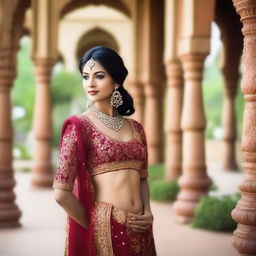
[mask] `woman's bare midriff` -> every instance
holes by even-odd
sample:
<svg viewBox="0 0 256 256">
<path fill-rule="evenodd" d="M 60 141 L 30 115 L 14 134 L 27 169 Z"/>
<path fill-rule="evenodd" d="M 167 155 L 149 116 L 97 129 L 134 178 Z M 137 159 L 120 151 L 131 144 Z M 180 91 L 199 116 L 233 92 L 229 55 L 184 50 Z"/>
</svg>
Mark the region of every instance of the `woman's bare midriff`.
<svg viewBox="0 0 256 256">
<path fill-rule="evenodd" d="M 115 207 L 123 209 L 130 212 L 137 213 L 141 213 L 143 209 L 140 191 L 140 179 L 139 172 L 135 170 L 131 169 L 123 169 L 121 170 L 108 172 L 101 174 L 93 176 L 92 179 L 95 189 L 95 200 L 98 202 L 105 202 L 113 204 Z"/>
</svg>

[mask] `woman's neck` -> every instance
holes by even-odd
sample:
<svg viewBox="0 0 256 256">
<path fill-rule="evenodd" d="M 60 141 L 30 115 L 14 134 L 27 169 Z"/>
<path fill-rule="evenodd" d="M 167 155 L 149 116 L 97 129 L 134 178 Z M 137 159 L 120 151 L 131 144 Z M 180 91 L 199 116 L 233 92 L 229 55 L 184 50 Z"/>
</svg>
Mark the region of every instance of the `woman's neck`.
<svg viewBox="0 0 256 256">
<path fill-rule="evenodd" d="M 110 104 L 105 104 L 107 103 L 101 104 L 98 102 L 97 101 L 94 105 L 94 107 L 96 107 L 99 111 L 104 113 L 110 116 L 117 116 L 117 112 L 116 108 L 115 108 Z"/>
</svg>

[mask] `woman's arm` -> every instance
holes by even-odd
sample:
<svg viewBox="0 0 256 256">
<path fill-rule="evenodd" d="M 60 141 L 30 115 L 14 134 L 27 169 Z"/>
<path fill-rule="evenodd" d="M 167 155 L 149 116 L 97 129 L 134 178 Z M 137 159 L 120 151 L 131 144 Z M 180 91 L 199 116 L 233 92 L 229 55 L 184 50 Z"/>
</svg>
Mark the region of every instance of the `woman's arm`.
<svg viewBox="0 0 256 256">
<path fill-rule="evenodd" d="M 67 214 L 71 217 L 78 223 L 85 228 L 89 227 L 88 226 L 88 219 L 84 208 L 81 203 L 77 199 L 71 191 L 60 189 L 55 189 L 54 192 L 55 199 L 60 206 L 65 210 Z"/>
<path fill-rule="evenodd" d="M 150 212 L 151 214 L 150 201 L 150 195 L 148 182 L 146 178 L 145 179 L 141 179 L 140 185 L 141 187 L 141 195 L 143 206 L 144 213 L 146 212 Z"/>
</svg>

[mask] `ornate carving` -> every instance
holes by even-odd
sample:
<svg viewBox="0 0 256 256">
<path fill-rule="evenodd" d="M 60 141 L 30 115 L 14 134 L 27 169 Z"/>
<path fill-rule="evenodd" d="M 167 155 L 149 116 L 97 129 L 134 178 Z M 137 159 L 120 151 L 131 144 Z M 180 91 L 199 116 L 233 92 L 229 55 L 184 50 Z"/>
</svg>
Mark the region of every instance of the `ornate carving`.
<svg viewBox="0 0 256 256">
<path fill-rule="evenodd" d="M 255 68 L 256 62 L 256 41 L 255 37 L 256 21 L 256 2 L 249 0 L 233 0 L 236 10 L 241 17 L 241 20 L 243 24 L 244 46 L 242 61 L 242 69 L 243 73 L 242 86 L 242 90 L 245 100 L 244 119 L 242 141 L 243 167 L 245 171 L 245 176 L 239 187 L 242 197 L 238 202 L 236 207 L 232 212 L 232 217 L 238 224 L 237 228 L 234 232 L 233 246 L 242 254 L 251 255 L 256 255 L 256 182 L 255 184 L 256 176 L 256 117 L 256 81 L 256 72 Z"/>
<path fill-rule="evenodd" d="M 19 39 L 21 32 L 21 27 L 17 22 L 23 19 L 25 8 L 19 9 L 19 5 L 21 1 L 16 0 L 11 2 L 7 0 L 0 1 L 0 32 L 1 36 L 0 45 L 0 207 L 1 211 L 0 218 L 0 227 L 10 227 L 19 225 L 19 220 L 21 216 L 21 212 L 15 203 L 15 195 L 13 191 L 15 185 L 15 181 L 13 177 L 12 158 L 12 149 L 13 133 L 11 117 L 11 106 L 10 93 L 16 73 L 16 58 L 14 57 L 17 53 L 17 42 Z"/>
</svg>

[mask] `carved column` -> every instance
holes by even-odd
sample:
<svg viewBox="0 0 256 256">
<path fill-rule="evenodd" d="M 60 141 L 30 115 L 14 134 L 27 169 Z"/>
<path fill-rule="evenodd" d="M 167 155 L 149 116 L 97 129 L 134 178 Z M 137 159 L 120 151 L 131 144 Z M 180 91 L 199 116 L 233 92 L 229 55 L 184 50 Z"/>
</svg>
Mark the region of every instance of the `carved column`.
<svg viewBox="0 0 256 256">
<path fill-rule="evenodd" d="M 141 70 L 143 66 L 143 59 L 142 55 L 143 47 L 143 43 L 141 39 L 141 34 L 143 30 L 143 18 L 141 14 L 141 9 L 142 1 L 135 1 L 131 8 L 132 14 L 133 38 L 132 36 L 133 52 L 132 57 L 133 61 L 131 73 L 131 77 L 129 85 L 129 88 L 131 88 L 131 93 L 134 101 L 135 113 L 131 117 L 138 121 L 144 125 L 144 108 L 145 100 L 143 84 L 141 81 Z"/>
<path fill-rule="evenodd" d="M 224 76 L 225 82 L 224 98 L 223 107 L 223 112 L 222 121 L 224 132 L 223 141 L 224 139 L 223 148 L 223 168 L 224 170 L 233 171 L 237 170 L 238 168 L 236 161 L 236 121 L 235 104 L 236 88 L 235 84 L 232 84 L 234 88 L 228 88 L 227 77 Z M 236 83 L 237 85 L 237 81 L 236 79 Z"/>
<path fill-rule="evenodd" d="M 241 199 L 238 202 L 236 207 L 232 212 L 232 217 L 238 224 L 237 229 L 234 231 L 233 244 L 241 255 L 256 255 L 256 79 L 255 81 L 256 73 L 256 57 L 255 53 L 256 49 L 255 33 L 256 29 L 256 1 L 246 0 L 233 0 L 234 5 L 238 14 L 240 15 L 243 26 L 242 32 L 244 36 L 244 45 L 242 61 L 242 91 L 244 95 L 245 103 L 243 126 L 242 145 L 243 167 L 245 171 L 245 176 L 239 187 L 242 195 Z"/>
<path fill-rule="evenodd" d="M 15 69 L 13 65 L 10 65 L 7 60 L 12 58 L 12 49 L 8 47 L 0 49 L 0 227 L 18 226 L 21 213 L 14 201 L 16 197 L 13 191 L 15 185 L 15 181 L 13 177 L 13 168 L 12 163 L 13 159 L 12 155 L 13 139 L 13 133 L 11 115 L 11 104 L 10 93 L 13 82 L 15 75 Z"/>
<path fill-rule="evenodd" d="M 169 180 L 175 180 L 180 177 L 182 170 L 182 138 L 181 121 L 181 117 L 183 97 L 183 73 L 181 65 L 178 60 L 174 60 L 166 63 L 167 84 L 168 88 L 167 90 L 166 107 L 165 121 L 166 141 L 165 166 L 166 166 L 166 178 Z"/>
<path fill-rule="evenodd" d="M 165 67 L 167 79 L 167 89 L 165 101 L 165 120 L 164 118 L 166 138 L 165 158 L 166 180 L 176 180 L 181 175 L 182 169 L 182 141 L 181 118 L 183 95 L 183 72 L 180 61 L 178 57 L 178 35 L 180 23 L 179 20 L 181 16 L 179 13 L 180 8 L 179 4 L 180 0 L 169 0 L 165 2 L 165 47 L 164 51 L 165 63 Z"/>
<path fill-rule="evenodd" d="M 19 220 L 21 216 L 21 212 L 15 203 L 15 199 L 16 197 L 14 191 L 15 183 L 14 176 L 14 172 L 12 164 L 13 158 L 12 154 L 13 144 L 13 133 L 11 113 L 11 109 L 12 107 L 10 94 L 14 79 L 16 75 L 16 49 L 15 45 L 16 41 L 15 38 L 18 37 L 20 30 L 16 23 L 22 19 L 22 11 L 18 7 L 20 1 L 11 1 L 6 0 L 4 1 L 0 1 L 0 33 L 1 37 L 0 44 L 0 227 L 8 227 L 19 226 Z M 18 10 L 21 12 L 14 14 Z M 27 6 L 25 2 L 23 6 Z"/>
<path fill-rule="evenodd" d="M 193 217 L 195 209 L 200 198 L 207 194 L 211 181 L 207 174 L 205 159 L 205 142 L 204 133 L 206 125 L 206 120 L 204 110 L 202 87 L 202 79 L 205 57 L 208 55 L 210 47 L 210 39 L 211 23 L 213 19 L 215 1 L 211 0 L 206 1 L 202 0 L 190 0 L 192 1 L 181 0 L 181 6 L 180 17 L 186 17 L 181 20 L 181 27 L 179 35 L 178 53 L 183 67 L 184 75 L 184 93 L 181 125 L 183 134 L 182 140 L 183 158 L 183 173 L 179 180 L 179 184 L 181 189 L 174 207 L 178 222 L 185 223 L 190 222 Z"/>
<path fill-rule="evenodd" d="M 235 100 L 239 77 L 239 67 L 243 44 L 243 39 L 241 31 L 242 25 L 239 19 L 239 15 L 235 12 L 231 1 L 227 1 L 217 0 L 215 7 L 215 20 L 219 27 L 221 32 L 221 37 L 223 45 L 221 68 L 224 79 L 224 96 L 222 122 L 224 131 L 223 144 L 223 170 L 236 171 L 238 168 L 236 161 L 236 123 Z"/>
<path fill-rule="evenodd" d="M 35 138 L 34 167 L 33 168 L 32 183 L 36 186 L 51 187 L 53 176 L 52 172 L 51 153 L 52 124 L 51 109 L 50 82 L 51 84 L 51 71 L 54 64 L 58 57 L 58 53 L 57 49 L 58 43 L 58 26 L 61 14 L 69 0 L 56 1 L 32 0 L 32 21 L 33 19 L 32 28 L 33 32 L 32 34 L 33 38 L 32 57 L 34 61 L 36 73 L 36 97 L 33 124 L 33 130 Z"/>
<path fill-rule="evenodd" d="M 144 98 L 143 85 L 140 83 L 135 81 L 133 82 L 129 82 L 129 86 L 131 94 L 133 98 L 134 102 L 135 113 L 131 116 L 133 118 L 141 123 L 145 122 L 144 121 L 143 116 L 144 118 Z"/>
<path fill-rule="evenodd" d="M 203 102 L 202 91 L 202 76 L 205 54 L 199 54 L 191 53 L 180 57 L 183 65 L 185 85 L 184 86 L 184 101 L 182 117 L 183 145 L 183 174 L 179 180 L 179 184 L 181 188 L 178 198 L 174 206 L 178 222 L 185 223 L 191 222 L 197 203 L 201 197 L 207 194 L 209 186 L 211 185 L 211 181 L 207 175 L 205 161 L 205 147 L 204 132 L 206 124 Z"/>
<path fill-rule="evenodd" d="M 51 153 L 52 124 L 51 109 L 51 101 L 50 90 L 51 74 L 53 63 L 52 59 L 42 58 L 35 58 L 36 82 L 36 94 L 34 115 L 33 126 L 33 130 L 36 141 L 35 141 L 34 164 L 32 176 L 32 184 L 36 186 L 51 186 L 53 178 L 52 172 Z"/>
<path fill-rule="evenodd" d="M 163 56 L 163 0 L 158 1 L 148 0 L 141 0 L 141 15 L 143 18 L 143 28 L 140 37 L 142 44 L 141 51 L 142 49 L 142 69 L 141 80 L 144 86 L 145 100 L 144 123 L 147 136 L 149 159 L 149 164 L 154 164 L 163 161 L 163 92 L 164 73 Z"/>
<path fill-rule="evenodd" d="M 162 112 L 162 106 L 161 101 L 163 96 L 162 93 L 161 82 L 157 83 L 147 83 L 143 86 L 145 86 L 145 96 L 146 100 L 145 107 L 145 119 L 144 123 L 146 128 L 147 134 L 148 151 L 149 157 L 149 164 L 154 164 L 163 161 L 163 156 L 162 133 L 162 125 L 163 121 Z"/>
</svg>

